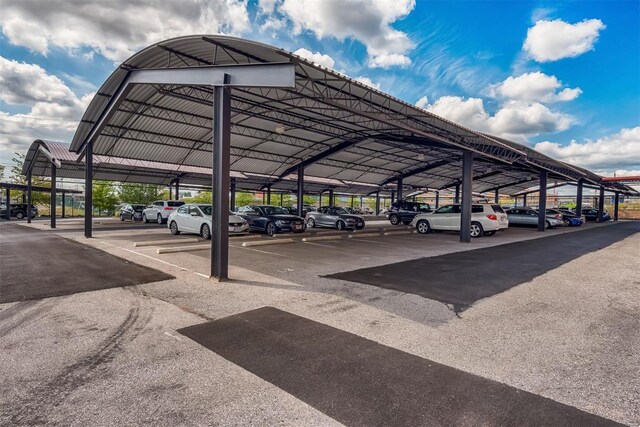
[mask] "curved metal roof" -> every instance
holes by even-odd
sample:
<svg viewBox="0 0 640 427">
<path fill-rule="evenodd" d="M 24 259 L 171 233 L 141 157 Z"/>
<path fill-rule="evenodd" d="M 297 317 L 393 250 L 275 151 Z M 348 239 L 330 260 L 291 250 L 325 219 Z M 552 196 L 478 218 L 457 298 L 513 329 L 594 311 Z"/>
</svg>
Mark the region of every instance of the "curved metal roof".
<svg viewBox="0 0 640 427">
<path fill-rule="evenodd" d="M 406 185 L 436 189 L 448 188 L 460 182 L 462 149 L 477 153 L 474 165 L 474 191 L 481 192 L 503 187 L 505 193 L 522 191 L 518 186 L 536 178 L 539 170 L 548 170 L 552 179 L 575 180 L 586 176 L 575 168 L 549 158 L 527 147 L 465 128 L 354 80 L 338 72 L 324 68 L 284 50 L 256 42 L 220 35 L 194 35 L 167 40 L 144 49 L 121 64 L 105 82 L 89 105 L 73 138 L 71 150 L 81 153 L 88 138 L 107 110 L 132 70 L 219 66 L 223 65 L 291 63 L 295 65 L 295 88 L 236 88 L 232 89 L 231 170 L 240 173 L 251 173 L 271 176 L 273 183 L 283 180 L 300 165 L 305 166 L 305 174 L 321 178 L 381 186 L 401 177 Z M 183 166 L 211 168 L 212 88 L 204 86 L 149 84 L 133 87 L 93 140 L 93 153 L 116 157 L 167 163 Z"/>
</svg>

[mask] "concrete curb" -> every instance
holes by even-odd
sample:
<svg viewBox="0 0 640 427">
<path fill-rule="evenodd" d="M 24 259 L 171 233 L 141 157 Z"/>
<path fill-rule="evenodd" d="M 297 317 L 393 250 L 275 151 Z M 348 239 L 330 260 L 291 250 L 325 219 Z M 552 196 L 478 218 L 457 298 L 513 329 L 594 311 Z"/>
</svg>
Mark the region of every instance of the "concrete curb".
<svg viewBox="0 0 640 427">
<path fill-rule="evenodd" d="M 400 235 L 414 234 L 414 231 L 409 230 L 405 230 L 403 231 L 393 231 L 385 232 L 384 234 L 385 236 Z"/>
<path fill-rule="evenodd" d="M 197 245 L 180 247 L 158 248 L 156 252 L 158 254 L 162 254 L 180 252 L 186 252 L 202 250 L 211 248 L 211 244 L 206 244 L 202 245 Z"/>
<path fill-rule="evenodd" d="M 196 238 L 187 238 L 183 239 L 169 239 L 152 241 L 136 242 L 132 243 L 134 247 L 142 247 L 159 245 L 170 244 L 193 243 L 197 243 L 201 241 L 200 239 Z"/>
<path fill-rule="evenodd" d="M 263 240 L 257 241 L 250 241 L 244 242 L 242 243 L 242 247 L 258 246 L 263 246 L 277 244 L 295 243 L 294 239 L 290 238 L 289 238 L 284 239 Z"/>
<path fill-rule="evenodd" d="M 338 240 L 342 240 L 344 236 L 340 235 L 333 235 L 329 236 L 324 236 L 306 237 L 301 240 L 303 242 L 323 241 Z"/>
<path fill-rule="evenodd" d="M 381 236 L 380 232 L 371 232 L 373 233 L 368 233 L 350 234 L 348 235 L 348 239 L 349 238 L 368 237 Z"/>
</svg>

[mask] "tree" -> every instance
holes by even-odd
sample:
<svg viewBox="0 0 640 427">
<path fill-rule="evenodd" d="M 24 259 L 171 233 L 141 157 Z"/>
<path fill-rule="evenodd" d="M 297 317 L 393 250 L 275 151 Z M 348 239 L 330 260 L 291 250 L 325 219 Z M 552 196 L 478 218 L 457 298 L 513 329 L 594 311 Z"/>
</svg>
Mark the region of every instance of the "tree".
<svg viewBox="0 0 640 427">
<path fill-rule="evenodd" d="M 241 192 L 237 192 L 236 195 L 236 207 L 244 206 L 252 204 L 254 204 L 256 201 L 255 195 L 252 193 Z"/>
<path fill-rule="evenodd" d="M 13 164 L 11 167 L 11 172 L 12 174 L 11 179 L 16 183 L 26 185 L 27 183 L 27 179 L 25 175 L 22 175 L 22 170 L 26 156 L 20 153 L 14 153 L 14 157 L 12 159 Z M 46 192 L 32 192 L 32 205 L 50 205 L 50 194 Z M 32 176 L 32 186 L 36 186 L 50 188 L 51 186 L 51 182 L 49 178 Z M 11 200 L 16 200 L 21 199 L 23 192 L 20 190 L 11 190 L 10 194 Z"/>
<path fill-rule="evenodd" d="M 4 167 L 4 165 L 0 165 L 0 180 L 1 182 L 4 178 L 5 165 Z"/>
<path fill-rule="evenodd" d="M 192 198 L 192 203 L 202 203 L 211 204 L 212 202 L 212 192 L 200 192 Z"/>
<path fill-rule="evenodd" d="M 158 199 L 159 193 L 161 189 L 159 186 L 150 184 L 140 184 L 124 183 L 119 186 L 118 197 L 122 203 L 139 204 L 149 204 Z"/>
<path fill-rule="evenodd" d="M 108 212 L 113 211 L 118 201 L 118 198 L 115 186 L 113 182 L 103 181 L 94 181 L 93 186 L 93 207 L 98 209 L 101 212 L 106 211 Z M 91 207 L 85 206 L 86 209 Z"/>
</svg>

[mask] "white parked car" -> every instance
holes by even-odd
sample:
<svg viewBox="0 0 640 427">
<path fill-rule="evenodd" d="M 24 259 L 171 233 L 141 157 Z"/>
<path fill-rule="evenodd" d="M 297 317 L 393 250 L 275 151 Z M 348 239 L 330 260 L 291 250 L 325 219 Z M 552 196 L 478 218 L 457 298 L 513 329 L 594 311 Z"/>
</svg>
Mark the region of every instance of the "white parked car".
<svg viewBox="0 0 640 427">
<path fill-rule="evenodd" d="M 168 228 L 174 236 L 182 232 L 199 234 L 206 239 L 211 238 L 212 220 L 211 214 L 212 210 L 211 205 L 203 204 L 186 204 L 176 209 L 169 216 L 168 221 Z M 245 233 L 249 231 L 249 227 L 248 223 L 245 219 L 230 212 L 229 215 L 229 232 L 234 234 Z"/>
<path fill-rule="evenodd" d="M 501 207 L 497 204 L 480 203 L 472 205 L 471 227 L 471 237 L 492 236 L 498 231 L 507 229 L 509 224 L 507 215 Z M 420 214 L 416 215 L 412 223 L 416 228 L 418 233 L 425 234 L 435 230 L 439 230 L 460 231 L 461 211 L 461 205 L 457 204 L 453 204 L 443 206 L 432 212 Z"/>
<path fill-rule="evenodd" d="M 166 223 L 169 216 L 174 211 L 181 206 L 185 204 L 184 202 L 176 200 L 165 200 L 161 201 L 157 201 L 153 202 L 150 206 L 143 210 L 142 217 L 143 222 L 148 223 L 146 222 L 154 221 L 158 223 Z"/>
</svg>

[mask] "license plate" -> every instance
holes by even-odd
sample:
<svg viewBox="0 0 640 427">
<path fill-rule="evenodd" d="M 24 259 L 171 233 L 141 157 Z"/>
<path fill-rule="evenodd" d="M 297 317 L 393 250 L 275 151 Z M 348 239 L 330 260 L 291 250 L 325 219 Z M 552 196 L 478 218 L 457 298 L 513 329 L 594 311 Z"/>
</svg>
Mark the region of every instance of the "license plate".
<svg viewBox="0 0 640 427">
<path fill-rule="evenodd" d="M 242 230 L 242 228 L 240 227 L 234 227 L 233 230 L 233 232 L 241 232 Z"/>
<path fill-rule="evenodd" d="M 292 226 L 293 229 L 297 229 L 296 230 L 301 228 L 301 226 L 296 224 Z"/>
</svg>

